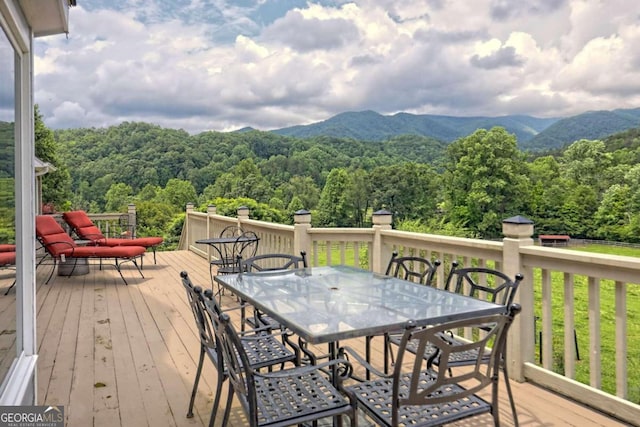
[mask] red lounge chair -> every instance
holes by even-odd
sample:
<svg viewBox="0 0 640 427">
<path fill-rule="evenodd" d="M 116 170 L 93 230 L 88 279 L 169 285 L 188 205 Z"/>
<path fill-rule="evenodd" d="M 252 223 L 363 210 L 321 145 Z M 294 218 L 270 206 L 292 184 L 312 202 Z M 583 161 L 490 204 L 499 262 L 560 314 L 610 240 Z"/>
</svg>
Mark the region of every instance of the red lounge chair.
<svg viewBox="0 0 640 427">
<path fill-rule="evenodd" d="M 95 225 L 85 211 L 77 210 L 79 211 L 71 211 L 63 213 L 63 218 L 72 229 L 75 234 L 81 239 L 93 241 L 93 245 L 114 247 L 119 246 L 142 246 L 146 248 L 150 248 L 153 252 L 154 260 L 154 265 L 156 262 L 156 246 L 163 244 L 163 237 L 157 237 L 121 238 L 108 238 L 102 234 L 101 230 Z"/>
<path fill-rule="evenodd" d="M 56 266 L 59 261 L 64 261 L 68 258 L 73 259 L 87 258 L 100 259 L 114 259 L 114 266 L 120 275 L 125 284 L 128 284 L 125 279 L 121 271 L 120 263 L 129 261 L 134 264 L 142 277 L 144 277 L 135 259 L 143 256 L 146 250 L 144 246 L 117 246 L 113 247 L 103 246 L 78 246 L 70 236 L 66 233 L 62 227 L 53 217 L 45 215 L 38 215 L 36 218 L 36 236 L 46 251 L 54 261 L 54 266 L 46 283 L 50 281 Z"/>
<path fill-rule="evenodd" d="M 0 267 L 15 265 L 16 259 L 16 246 L 12 244 L 0 244 Z"/>
<path fill-rule="evenodd" d="M 12 244 L 0 244 L 0 268 L 6 268 L 10 267 L 15 266 L 16 262 L 16 246 Z M 4 294 L 7 295 L 11 289 L 15 286 L 15 279 L 14 281 Z"/>
</svg>

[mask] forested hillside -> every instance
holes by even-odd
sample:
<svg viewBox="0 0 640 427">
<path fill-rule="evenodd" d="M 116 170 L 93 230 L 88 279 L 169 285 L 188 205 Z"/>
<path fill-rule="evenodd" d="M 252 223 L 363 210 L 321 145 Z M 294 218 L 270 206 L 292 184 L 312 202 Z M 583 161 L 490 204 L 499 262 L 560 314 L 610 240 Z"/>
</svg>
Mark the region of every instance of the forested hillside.
<svg viewBox="0 0 640 427">
<path fill-rule="evenodd" d="M 460 117 L 439 115 L 399 113 L 387 116 L 372 111 L 350 112 L 339 114 L 324 121 L 302 126 L 296 126 L 273 130 L 274 133 L 303 138 L 323 135 L 373 141 L 381 141 L 397 135 L 421 135 L 449 143 L 468 135 L 481 128 L 488 129 L 499 126 L 516 136 L 519 148 L 524 151 L 531 152 L 547 151 L 562 148 L 577 140 L 584 139 L 600 139 L 616 133 L 640 126 L 640 108 L 635 109 L 621 109 L 610 111 L 593 111 L 566 118 L 540 118 L 523 115 L 513 115 L 497 117 Z"/>
<path fill-rule="evenodd" d="M 541 155 L 530 160 L 518 146 L 516 137 L 500 127 L 478 130 L 447 145 L 425 137 L 403 136 L 384 141 L 367 141 L 329 137 L 297 138 L 256 131 L 226 133 L 208 132 L 196 135 L 143 123 L 125 123 L 106 129 L 79 129 L 54 132 L 59 157 L 69 166 L 71 206 L 97 212 L 123 210 L 131 201 L 138 206 L 142 230 L 170 235 L 178 233 L 180 217 L 187 202 L 195 202 L 203 211 L 209 203 L 216 205 L 220 213 L 233 215 L 238 205 L 249 205 L 254 218 L 291 223 L 293 211 L 304 208 L 311 210 L 314 224 L 325 226 L 369 226 L 372 211 L 383 208 L 394 213 L 395 227 L 453 235 L 492 238 L 501 236 L 501 219 L 521 214 L 534 220 L 537 233 L 560 233 L 574 236 L 640 242 L 640 177 L 638 129 L 615 135 L 605 140 L 580 140 L 553 155 Z"/>
<path fill-rule="evenodd" d="M 606 111 L 594 111 L 563 119 L 556 122 L 530 140 L 527 145 L 532 150 L 549 149 L 563 147 L 574 141 L 581 139 L 601 139 L 616 133 L 640 126 L 640 108 L 638 109 L 633 109 Z"/>
<path fill-rule="evenodd" d="M 374 141 L 383 141 L 398 135 L 419 135 L 432 138 L 449 143 L 473 132 L 477 129 L 484 128 L 488 129 L 497 126 L 503 127 L 511 133 L 515 134 L 522 149 L 529 150 L 529 141 L 558 120 L 557 118 L 539 118 L 521 115 L 516 115 L 497 117 L 460 117 L 425 114 L 421 115 L 402 113 L 386 116 L 373 111 L 342 113 L 323 121 L 307 125 L 295 126 L 274 130 L 276 134 L 305 138 L 323 135 L 343 138 L 347 137 L 361 140 Z M 539 149 L 559 147 L 555 144 L 548 147 L 537 147 Z"/>
</svg>

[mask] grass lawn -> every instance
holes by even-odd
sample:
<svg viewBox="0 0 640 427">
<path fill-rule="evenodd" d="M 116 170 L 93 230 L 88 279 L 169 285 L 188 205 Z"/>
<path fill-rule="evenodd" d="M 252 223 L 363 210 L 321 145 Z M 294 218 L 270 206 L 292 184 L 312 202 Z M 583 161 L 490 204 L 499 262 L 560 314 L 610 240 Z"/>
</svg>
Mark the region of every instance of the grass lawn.
<svg viewBox="0 0 640 427">
<path fill-rule="evenodd" d="M 616 395 L 615 347 L 615 283 L 610 280 L 601 280 L 600 285 L 600 304 L 602 389 L 611 394 Z M 627 284 L 627 373 L 628 395 L 627 399 L 635 403 L 640 403 L 640 284 Z M 580 360 L 576 361 L 576 380 L 586 384 L 590 384 L 589 348 L 588 285 L 586 276 L 575 275 L 573 288 L 574 296 L 574 319 Z M 563 347 L 564 331 L 564 275 L 555 271 L 552 275 L 552 289 L 554 360 L 554 371 L 564 374 L 564 351 Z M 586 246 L 573 247 L 569 249 L 589 252 L 640 257 L 640 248 L 634 248 L 603 245 L 590 245 Z M 536 315 L 540 316 L 541 287 L 540 270 L 535 271 L 534 283 L 537 303 Z M 539 320 L 537 327 L 542 327 Z"/>
</svg>

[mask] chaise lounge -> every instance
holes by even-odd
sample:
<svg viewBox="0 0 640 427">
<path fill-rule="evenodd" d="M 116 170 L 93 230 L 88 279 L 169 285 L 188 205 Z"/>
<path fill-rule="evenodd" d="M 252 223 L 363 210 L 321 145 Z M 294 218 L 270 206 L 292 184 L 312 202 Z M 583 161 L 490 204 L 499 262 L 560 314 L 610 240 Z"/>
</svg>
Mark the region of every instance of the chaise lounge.
<svg viewBox="0 0 640 427">
<path fill-rule="evenodd" d="M 13 267 L 16 263 L 16 246 L 12 244 L 0 244 L 0 269 Z M 4 294 L 7 295 L 11 289 L 15 286 L 15 279 L 14 281 Z"/>
<path fill-rule="evenodd" d="M 105 246 L 109 247 L 128 246 L 141 246 L 152 250 L 154 258 L 154 265 L 156 262 L 156 247 L 164 242 L 162 237 L 115 238 L 106 237 L 90 218 L 85 211 L 78 210 L 63 213 L 63 219 L 71 228 L 74 233 L 81 239 L 87 240 L 91 241 L 94 246 Z"/>
<path fill-rule="evenodd" d="M 117 246 L 113 247 L 103 246 L 78 246 L 71 237 L 53 217 L 46 215 L 38 215 L 36 218 L 36 236 L 49 256 L 53 259 L 54 266 L 49 277 L 45 283 L 50 281 L 57 265 L 61 262 L 74 262 L 74 267 L 78 259 L 98 259 L 101 261 L 107 259 L 113 259 L 115 267 L 125 284 L 128 284 L 121 271 L 121 262 L 132 262 L 136 267 L 141 276 L 144 277 L 140 268 L 137 263 L 136 259 L 143 256 L 147 249 L 142 246 Z M 37 264 L 39 266 L 46 257 L 45 257 Z M 74 274 L 72 269 L 69 275 Z"/>
</svg>

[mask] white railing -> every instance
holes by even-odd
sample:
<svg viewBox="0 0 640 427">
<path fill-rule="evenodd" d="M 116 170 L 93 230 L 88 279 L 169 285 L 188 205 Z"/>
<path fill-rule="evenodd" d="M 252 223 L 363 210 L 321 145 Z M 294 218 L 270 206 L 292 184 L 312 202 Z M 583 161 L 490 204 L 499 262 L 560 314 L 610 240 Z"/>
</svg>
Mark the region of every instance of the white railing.
<svg viewBox="0 0 640 427">
<path fill-rule="evenodd" d="M 247 208 L 240 208 L 236 219 L 215 214 L 213 207 L 208 213 L 199 213 L 188 207 L 181 248 L 191 250 L 206 258 L 209 254 L 194 240 L 211 236 L 228 224 L 236 224 L 244 230 L 254 230 L 260 238 L 258 253 L 306 251 L 311 265 L 348 264 L 383 272 L 393 251 L 438 259 L 443 263 L 436 280 L 437 287 L 444 287 L 447 273 L 453 260 L 463 265 L 487 266 L 500 269 L 512 277 L 521 272 L 524 277 L 516 298 L 523 308 L 512 328 L 508 352 L 509 374 L 518 381 L 532 381 L 633 424 L 637 422 L 640 411 L 640 330 L 629 319 L 640 319 L 640 258 L 603 255 L 564 249 L 534 246 L 533 223 L 518 216 L 503 222 L 503 241 L 489 241 L 398 231 L 391 228 L 391 215 L 387 212 L 375 212 L 371 228 L 312 228 L 310 214 L 305 211 L 296 212 L 294 226 L 251 220 Z M 602 334 L 602 329 L 613 331 L 609 334 Z M 578 330 L 576 323 L 586 324 Z"/>
</svg>

